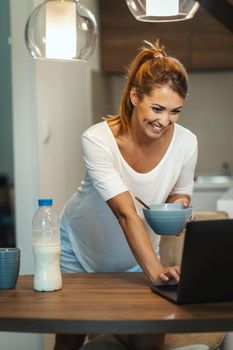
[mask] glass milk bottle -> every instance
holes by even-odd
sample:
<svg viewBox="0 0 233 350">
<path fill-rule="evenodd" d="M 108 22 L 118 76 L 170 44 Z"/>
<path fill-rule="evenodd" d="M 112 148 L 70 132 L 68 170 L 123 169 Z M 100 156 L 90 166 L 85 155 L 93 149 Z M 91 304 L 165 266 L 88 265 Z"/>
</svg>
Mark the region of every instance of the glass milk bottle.
<svg viewBox="0 0 233 350">
<path fill-rule="evenodd" d="M 39 199 L 38 202 L 39 207 L 34 216 L 32 221 L 33 251 L 35 265 L 34 280 L 34 289 L 38 291 L 54 291 L 62 288 L 62 278 L 60 268 L 60 254 L 61 250 L 60 237 L 60 227 L 58 218 L 53 208 L 53 199 Z"/>
</svg>

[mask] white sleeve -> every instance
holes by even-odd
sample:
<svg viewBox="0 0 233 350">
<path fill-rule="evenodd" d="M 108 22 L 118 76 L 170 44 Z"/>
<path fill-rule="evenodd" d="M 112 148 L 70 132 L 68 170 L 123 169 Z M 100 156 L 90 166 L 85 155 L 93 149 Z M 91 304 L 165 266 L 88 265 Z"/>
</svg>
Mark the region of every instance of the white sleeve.
<svg viewBox="0 0 233 350">
<path fill-rule="evenodd" d="M 85 134 L 83 134 L 81 138 L 81 145 L 84 161 L 89 175 L 92 180 L 93 186 L 97 189 L 101 196 L 105 201 L 123 192 L 129 191 L 123 180 L 119 172 L 116 167 L 116 164 L 112 155 L 109 149 L 99 141 L 92 138 Z"/>
<path fill-rule="evenodd" d="M 191 155 L 188 159 L 184 164 L 182 168 L 178 179 L 175 185 L 170 194 L 170 195 L 177 194 L 186 194 L 191 196 L 193 191 L 194 179 L 194 175 L 197 159 L 198 151 L 197 147 L 197 143 L 196 141 L 195 147 Z"/>
</svg>

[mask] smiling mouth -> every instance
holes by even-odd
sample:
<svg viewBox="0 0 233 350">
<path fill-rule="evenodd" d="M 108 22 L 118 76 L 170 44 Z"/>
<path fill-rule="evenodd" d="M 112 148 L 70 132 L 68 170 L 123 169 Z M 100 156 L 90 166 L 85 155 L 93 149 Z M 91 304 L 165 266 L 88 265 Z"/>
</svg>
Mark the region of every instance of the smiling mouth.
<svg viewBox="0 0 233 350">
<path fill-rule="evenodd" d="M 164 127 L 160 125 L 153 122 L 149 122 L 149 124 L 152 128 L 154 130 L 160 132 L 164 129 Z"/>
</svg>

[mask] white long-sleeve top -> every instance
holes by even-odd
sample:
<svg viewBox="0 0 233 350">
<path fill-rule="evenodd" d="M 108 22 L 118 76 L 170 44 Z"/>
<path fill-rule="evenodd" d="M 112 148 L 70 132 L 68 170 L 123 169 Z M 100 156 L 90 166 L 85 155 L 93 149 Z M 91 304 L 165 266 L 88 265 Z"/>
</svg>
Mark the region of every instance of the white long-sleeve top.
<svg viewBox="0 0 233 350">
<path fill-rule="evenodd" d="M 86 272 L 101 271 L 124 271 L 134 269 L 137 263 L 129 247 L 123 232 L 116 218 L 106 203 L 107 200 L 125 191 L 129 191 L 133 199 L 137 196 L 147 203 L 152 204 L 165 202 L 170 194 L 185 194 L 192 195 L 195 167 L 197 159 L 197 138 L 192 132 L 178 124 L 174 124 L 173 136 L 165 155 L 156 167 L 147 173 L 139 173 L 130 167 L 121 154 L 114 136 L 106 121 L 93 125 L 83 133 L 81 141 L 83 156 L 87 170 L 85 178 L 78 190 L 65 205 L 61 219 L 67 229 L 67 233 L 74 253 Z M 155 253 L 159 254 L 159 243 L 160 237 L 153 232 L 145 222 Z M 142 206 L 135 200 L 135 206 L 140 217 L 144 220 Z"/>
</svg>

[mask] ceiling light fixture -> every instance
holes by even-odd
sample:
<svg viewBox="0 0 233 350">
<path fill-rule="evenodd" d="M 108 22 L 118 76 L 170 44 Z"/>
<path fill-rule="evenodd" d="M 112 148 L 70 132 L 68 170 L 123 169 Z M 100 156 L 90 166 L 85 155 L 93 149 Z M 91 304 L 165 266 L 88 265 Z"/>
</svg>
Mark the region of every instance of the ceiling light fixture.
<svg viewBox="0 0 233 350">
<path fill-rule="evenodd" d="M 87 61 L 94 51 L 97 37 L 97 25 L 94 15 L 87 9 L 79 4 L 79 0 L 47 0 L 40 4 L 36 7 L 28 19 L 25 28 L 25 40 L 27 48 L 32 57 L 36 59 L 46 59 L 80 61 Z"/>
<path fill-rule="evenodd" d="M 137 20 L 141 21 L 150 22 L 169 22 L 186 20 L 192 18 L 197 11 L 199 7 L 199 1 L 195 0 L 125 0 L 131 12 Z"/>
</svg>

